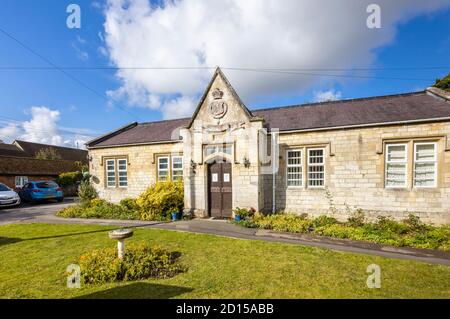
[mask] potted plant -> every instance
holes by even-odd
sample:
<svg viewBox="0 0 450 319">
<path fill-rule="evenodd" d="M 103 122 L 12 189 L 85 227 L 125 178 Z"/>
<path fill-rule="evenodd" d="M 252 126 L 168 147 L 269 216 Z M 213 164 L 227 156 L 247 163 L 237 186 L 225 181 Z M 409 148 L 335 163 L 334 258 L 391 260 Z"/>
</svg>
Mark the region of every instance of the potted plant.
<svg viewBox="0 0 450 319">
<path fill-rule="evenodd" d="M 177 211 L 173 211 L 171 214 L 172 221 L 180 220 L 181 216 L 181 213 Z"/>
<path fill-rule="evenodd" d="M 235 221 L 240 221 L 244 219 L 249 216 L 249 211 L 246 209 L 245 208 L 241 208 L 237 207 L 237 208 L 233 210 L 234 216 Z"/>
</svg>

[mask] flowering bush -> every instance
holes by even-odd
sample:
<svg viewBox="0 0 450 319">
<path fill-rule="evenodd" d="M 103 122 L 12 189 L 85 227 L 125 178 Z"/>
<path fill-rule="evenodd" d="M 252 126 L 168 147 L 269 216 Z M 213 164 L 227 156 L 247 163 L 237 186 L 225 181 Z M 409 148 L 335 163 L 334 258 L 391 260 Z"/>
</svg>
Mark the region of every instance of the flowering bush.
<svg viewBox="0 0 450 319">
<path fill-rule="evenodd" d="M 171 212 L 181 212 L 184 206 L 184 189 L 182 181 L 166 181 L 164 182 L 158 182 L 149 188 L 137 198 L 136 202 L 140 210 L 142 220 L 169 220 Z"/>
</svg>

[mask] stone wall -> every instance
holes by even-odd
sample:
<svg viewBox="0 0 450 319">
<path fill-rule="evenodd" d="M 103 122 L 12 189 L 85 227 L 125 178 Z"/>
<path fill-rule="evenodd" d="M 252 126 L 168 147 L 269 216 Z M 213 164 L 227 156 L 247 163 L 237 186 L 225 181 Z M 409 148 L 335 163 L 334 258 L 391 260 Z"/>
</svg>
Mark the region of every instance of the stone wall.
<svg viewBox="0 0 450 319">
<path fill-rule="evenodd" d="M 280 167 L 276 181 L 276 210 L 300 213 L 307 213 L 313 216 L 324 214 L 333 215 L 342 220 L 348 217 L 349 209 L 362 208 L 373 218 L 379 215 L 390 215 L 400 220 L 412 212 L 419 215 L 422 220 L 439 224 L 450 224 L 450 150 L 448 152 L 447 137 L 450 133 L 450 123 L 442 123 L 393 126 L 309 132 L 286 134 L 280 134 Z M 385 143 L 396 142 L 414 141 L 436 141 L 438 146 L 438 179 L 436 188 L 413 188 L 411 172 L 413 153 L 413 147 L 408 147 L 408 187 L 404 189 L 390 189 L 384 187 Z M 285 149 L 307 147 L 324 146 L 326 163 L 325 168 L 325 179 L 326 189 L 309 189 L 305 187 L 286 187 Z M 272 188 L 270 177 L 264 176 L 264 194 L 269 194 Z M 271 200 L 266 198 L 264 208 L 267 212 L 271 210 Z M 336 209 L 335 215 L 330 208 L 330 197 Z M 326 188 L 330 194 L 327 199 Z"/>
<path fill-rule="evenodd" d="M 157 156 L 166 155 L 173 153 L 179 154 L 182 150 L 182 143 L 167 143 L 165 144 L 156 144 L 135 146 L 131 146 L 91 149 L 88 154 L 92 157 L 90 164 L 90 171 L 93 176 L 94 185 L 98 192 L 100 197 L 113 202 L 118 202 L 122 199 L 128 197 L 136 197 L 156 182 L 157 176 Z M 105 159 L 112 157 L 127 157 L 128 161 L 127 173 L 128 181 L 128 188 L 106 188 L 105 179 Z"/>
</svg>

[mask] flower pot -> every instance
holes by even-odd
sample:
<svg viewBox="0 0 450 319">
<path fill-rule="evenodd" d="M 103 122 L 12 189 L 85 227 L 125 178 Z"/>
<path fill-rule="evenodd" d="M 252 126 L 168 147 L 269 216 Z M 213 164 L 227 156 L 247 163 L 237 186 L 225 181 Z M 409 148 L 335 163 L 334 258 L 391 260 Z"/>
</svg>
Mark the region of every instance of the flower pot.
<svg viewBox="0 0 450 319">
<path fill-rule="evenodd" d="M 180 213 L 178 212 L 172 212 L 171 215 L 172 221 L 175 221 L 180 219 Z"/>
<path fill-rule="evenodd" d="M 241 216 L 239 215 L 235 215 L 235 221 L 241 221 Z"/>
</svg>

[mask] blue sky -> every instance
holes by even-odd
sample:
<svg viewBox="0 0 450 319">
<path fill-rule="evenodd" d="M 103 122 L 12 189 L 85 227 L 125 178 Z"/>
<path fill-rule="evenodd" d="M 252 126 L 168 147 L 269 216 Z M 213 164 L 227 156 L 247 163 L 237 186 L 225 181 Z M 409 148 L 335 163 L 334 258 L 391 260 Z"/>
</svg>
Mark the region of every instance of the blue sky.
<svg viewBox="0 0 450 319">
<path fill-rule="evenodd" d="M 141 72 L 155 72 L 147 70 L 122 75 L 113 70 L 66 70 L 99 95 L 73 81 L 57 70 L 0 69 L 0 138 L 8 142 L 14 138 L 26 138 L 36 141 L 72 146 L 99 134 L 112 130 L 132 121 L 152 121 L 189 114 L 212 70 L 204 70 L 191 76 L 197 80 L 190 86 L 179 85 L 179 76 L 158 87 L 158 79 L 147 81 Z M 132 28 L 142 29 L 144 24 L 132 25 L 122 34 L 113 27 L 105 28 L 104 24 L 107 17 L 114 23 L 122 22 L 136 14 L 136 21 L 147 21 L 150 26 L 159 22 L 134 12 L 126 6 L 106 9 L 104 2 L 48 0 L 44 1 L 4 0 L 0 13 L 0 28 L 60 67 L 95 67 L 122 66 L 132 62 L 134 66 L 161 66 L 155 52 L 164 49 L 170 58 L 171 48 L 192 49 L 191 35 L 174 36 L 179 29 L 169 29 L 166 34 L 154 33 L 155 27 L 140 36 L 143 42 L 141 51 L 139 40 L 133 42 L 138 46 L 132 49 L 127 40 L 135 35 Z M 299 75 L 264 75 L 266 82 L 299 83 L 285 90 L 274 85 L 269 95 L 263 84 L 251 85 L 252 79 L 248 72 L 225 70 L 239 95 L 242 89 L 244 102 L 251 108 L 277 106 L 301 103 L 316 100 L 320 92 L 330 92 L 339 98 L 351 98 L 399 93 L 421 90 L 431 84 L 434 79 L 446 75 L 450 69 L 381 70 L 341 73 L 374 77 L 397 77 L 417 80 L 359 79 L 322 76 L 303 77 Z M 313 67 L 332 68 L 366 67 L 377 68 L 450 67 L 450 8 L 445 2 L 433 10 L 427 8 L 391 21 L 387 39 L 376 39 L 380 44 L 366 45 L 361 49 L 361 57 L 355 56 L 356 65 L 347 59 L 345 49 L 333 54 L 333 64 L 314 61 Z M 0 67 L 49 67 L 46 63 L 0 32 Z M 233 60 L 218 55 L 213 58 L 214 47 L 208 42 L 202 53 L 207 61 L 201 60 L 194 65 L 187 59 L 176 64 L 176 57 L 167 60 L 163 66 L 198 66 L 214 60 L 214 65 L 253 68 L 251 56 Z M 66 6 L 76 2 L 81 8 L 81 29 L 69 29 L 66 25 Z M 298 68 L 298 65 L 282 64 L 267 59 L 257 64 L 257 68 Z M 187 7 L 174 7 L 160 11 L 181 20 Z M 255 28 L 249 38 L 257 38 L 254 47 L 262 44 L 268 30 Z M 210 33 L 204 35 L 208 40 L 228 36 L 215 32 L 212 25 Z M 159 78 L 175 77 L 174 71 L 158 71 Z M 144 56 L 138 62 L 146 65 L 135 64 L 136 59 L 127 60 L 127 56 Z M 190 71 L 184 71 L 182 80 L 189 83 Z M 366 13 L 350 14 L 346 16 L 362 19 Z M 317 48 L 330 49 L 318 41 Z M 327 74 L 342 74 L 337 71 L 322 71 Z M 139 0 L 139 8 L 150 9 Z M 307 67 L 309 61 L 306 56 L 302 66 Z M 47 115 L 45 108 L 55 113 Z M 347 51 L 358 51 L 349 46 Z M 124 16 L 113 19 L 118 13 Z M 356 49 L 360 41 L 354 43 Z M 184 107 L 183 113 L 177 112 Z"/>
</svg>

